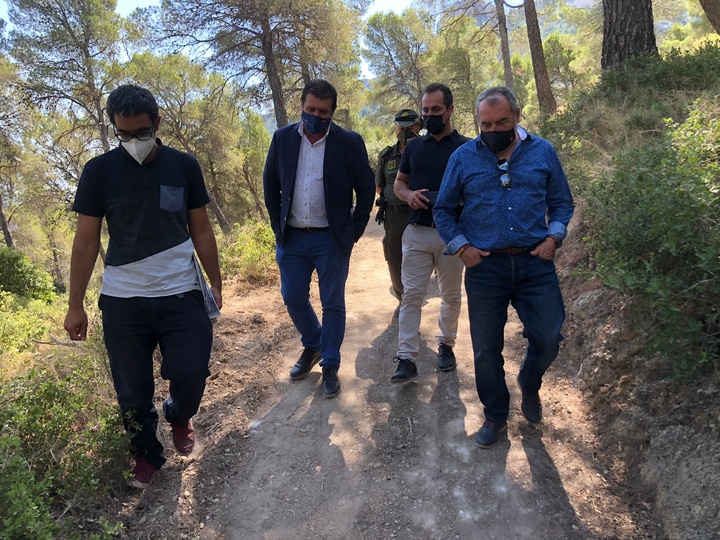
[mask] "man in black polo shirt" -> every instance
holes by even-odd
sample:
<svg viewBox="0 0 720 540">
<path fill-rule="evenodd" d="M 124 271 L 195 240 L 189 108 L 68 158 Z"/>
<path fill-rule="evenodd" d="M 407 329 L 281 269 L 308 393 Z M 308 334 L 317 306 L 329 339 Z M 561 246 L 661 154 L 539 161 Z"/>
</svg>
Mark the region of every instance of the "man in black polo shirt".
<svg viewBox="0 0 720 540">
<path fill-rule="evenodd" d="M 449 371 L 457 367 L 453 349 L 456 338 L 460 310 L 463 263 L 458 257 L 444 255 L 445 245 L 435 228 L 432 211 L 448 160 L 454 151 L 470 139 L 461 135 L 452 127 L 451 118 L 454 109 L 452 92 L 444 84 L 434 83 L 427 87 L 422 98 L 422 114 L 428 135 L 410 140 L 402 157 L 394 188 L 398 197 L 407 203 L 412 210 L 403 238 L 402 280 L 404 288 L 399 315 L 399 350 L 394 360 L 399 366 L 390 380 L 394 383 L 403 383 L 417 376 L 416 362 L 420 345 L 419 330 L 421 318 L 421 308 L 433 270 L 437 272 L 441 301 L 440 315 L 438 319 L 439 333 L 437 339 L 439 347 L 437 361 L 439 371 Z"/>
<path fill-rule="evenodd" d="M 103 218 L 108 226 L 109 241 L 104 263 L 103 282 L 98 304 L 102 313 L 103 333 L 113 379 L 124 422 L 134 450 L 135 465 L 127 482 L 133 487 L 145 489 L 166 460 L 157 433 L 158 418 L 154 398 L 153 352 L 158 345 L 162 354 L 161 376 L 169 382 L 169 395 L 163 403 L 163 415 L 170 424 L 174 446 L 180 455 L 190 455 L 196 440 L 191 418 L 197 413 L 205 388 L 212 343 L 212 325 L 204 293 L 205 283 L 195 259 L 196 252 L 210 280 L 210 292 L 218 308 L 222 307 L 222 286 L 216 241 L 206 210 L 209 198 L 197 158 L 164 145 L 156 135 L 161 123 L 157 102 L 149 90 L 133 85 L 124 85 L 115 89 L 108 98 L 106 108 L 115 135 L 121 143 L 118 147 L 89 161 L 85 166 L 79 182 L 73 208 L 78 215 L 77 228 L 72 250 L 69 304 L 64 326 L 72 340 L 86 340 L 89 322 L 84 307 L 85 294 L 100 249 Z"/>
</svg>

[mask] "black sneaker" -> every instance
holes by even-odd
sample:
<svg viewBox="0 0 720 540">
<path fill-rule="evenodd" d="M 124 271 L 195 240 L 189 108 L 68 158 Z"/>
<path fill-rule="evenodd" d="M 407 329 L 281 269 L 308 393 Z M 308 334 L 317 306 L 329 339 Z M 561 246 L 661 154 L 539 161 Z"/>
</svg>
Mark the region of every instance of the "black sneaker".
<svg viewBox="0 0 720 540">
<path fill-rule="evenodd" d="M 319 352 L 308 349 L 305 348 L 299 359 L 290 371 L 290 380 L 301 380 L 308 376 L 313 367 L 322 359 Z"/>
<path fill-rule="evenodd" d="M 477 446 L 484 449 L 489 448 L 498 442 L 499 438 L 499 435 L 507 430 L 507 422 L 494 422 L 486 419 L 476 436 L 475 441 Z"/>
<path fill-rule="evenodd" d="M 527 421 L 532 424 L 538 424 L 542 419 L 542 404 L 538 393 L 529 393 L 524 391 L 520 382 L 520 377 L 518 373 L 517 379 L 517 383 L 522 395 L 521 410 Z"/>
<path fill-rule="evenodd" d="M 391 378 L 391 383 L 403 383 L 409 381 L 417 376 L 417 368 L 415 362 L 405 358 L 399 357 L 394 357 L 393 362 L 399 364 L 395 372 Z"/>
<path fill-rule="evenodd" d="M 441 371 L 450 371 L 456 368 L 456 358 L 453 351 L 453 348 L 445 344 L 441 343 L 439 345 L 437 360 L 438 369 Z"/>
<path fill-rule="evenodd" d="M 322 367 L 322 393 L 325 398 L 333 398 L 340 392 L 341 388 L 337 373 L 337 370 L 329 367 Z"/>
</svg>

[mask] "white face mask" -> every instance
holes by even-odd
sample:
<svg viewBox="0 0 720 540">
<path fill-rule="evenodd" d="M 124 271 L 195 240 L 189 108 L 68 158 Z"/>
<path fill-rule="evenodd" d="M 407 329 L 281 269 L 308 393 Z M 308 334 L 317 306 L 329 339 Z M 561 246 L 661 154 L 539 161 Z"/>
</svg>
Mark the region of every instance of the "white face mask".
<svg viewBox="0 0 720 540">
<path fill-rule="evenodd" d="M 121 142 L 121 144 L 127 151 L 141 166 L 152 150 L 155 143 L 155 139 L 154 137 L 147 141 L 140 141 L 134 138 L 127 142 Z"/>
</svg>

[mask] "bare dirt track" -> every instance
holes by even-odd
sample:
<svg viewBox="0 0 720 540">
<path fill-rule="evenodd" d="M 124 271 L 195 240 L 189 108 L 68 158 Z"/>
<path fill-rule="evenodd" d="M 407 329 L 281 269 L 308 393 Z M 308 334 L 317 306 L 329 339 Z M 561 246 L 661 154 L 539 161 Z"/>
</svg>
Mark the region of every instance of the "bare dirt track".
<svg viewBox="0 0 720 540">
<path fill-rule="evenodd" d="M 291 383 L 286 376 L 302 349 L 281 302 L 278 287 L 255 288 L 227 285 L 223 315 L 217 324 L 211 377 L 202 408 L 195 420 L 201 446 L 188 459 L 175 456 L 164 425 L 169 460 L 150 488 L 141 494 L 122 492 L 114 499 L 117 519 L 125 521 L 127 538 L 272 539 L 319 538 L 517 539 L 662 538 L 662 533 L 651 516 L 653 501 L 613 481 L 611 462 L 593 421 L 593 415 L 565 364 L 565 349 L 547 374 L 542 391 L 545 420 L 537 427 L 530 427 L 519 412 L 519 393 L 514 380 L 526 346 L 514 312 L 506 329 L 506 372 L 512 399 L 508 436 L 488 451 L 475 447 L 474 436 L 482 421 L 482 409 L 475 390 L 466 308 L 463 304 L 457 348 L 458 370 L 444 374 L 435 368 L 435 337 L 440 300 L 432 283 L 420 330 L 425 343 L 418 362 L 419 378 L 400 386 L 389 383 L 397 342 L 397 324 L 391 318 L 397 302 L 388 293 L 389 279 L 381 248 L 381 228 L 372 222 L 354 251 L 347 288 L 347 327 L 340 378 L 343 388 L 338 398 L 328 400 L 320 396 L 318 367 L 306 380 Z M 166 389 L 159 387 L 159 400 Z"/>
</svg>

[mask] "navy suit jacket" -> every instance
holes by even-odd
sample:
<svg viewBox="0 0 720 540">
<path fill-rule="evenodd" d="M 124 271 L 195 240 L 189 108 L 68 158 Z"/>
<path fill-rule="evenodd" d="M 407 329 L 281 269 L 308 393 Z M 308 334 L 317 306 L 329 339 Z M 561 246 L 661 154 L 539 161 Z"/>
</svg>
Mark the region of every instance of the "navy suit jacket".
<svg viewBox="0 0 720 540">
<path fill-rule="evenodd" d="M 325 205 L 330 230 L 337 244 L 344 249 L 351 249 L 353 245 L 362 235 L 368 222 L 375 198 L 374 174 L 370 166 L 364 142 L 360 134 L 341 128 L 331 121 L 329 134 L 325 142 L 323 177 Z M 263 177 L 265 202 L 278 246 L 282 245 L 294 191 L 300 147 L 302 138 L 298 130 L 298 122 L 279 129 L 274 133 L 266 161 Z M 353 207 L 353 193 L 356 201 Z"/>
</svg>

